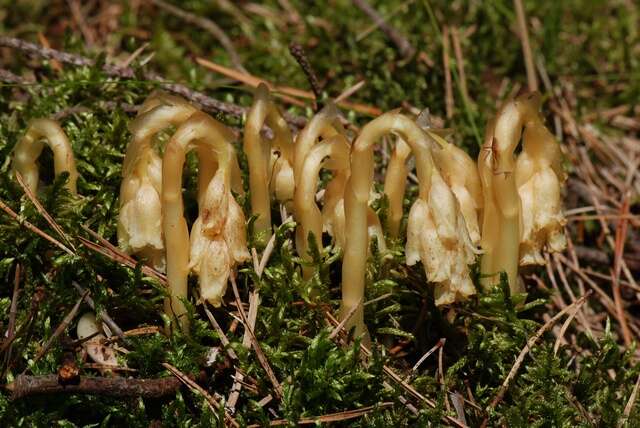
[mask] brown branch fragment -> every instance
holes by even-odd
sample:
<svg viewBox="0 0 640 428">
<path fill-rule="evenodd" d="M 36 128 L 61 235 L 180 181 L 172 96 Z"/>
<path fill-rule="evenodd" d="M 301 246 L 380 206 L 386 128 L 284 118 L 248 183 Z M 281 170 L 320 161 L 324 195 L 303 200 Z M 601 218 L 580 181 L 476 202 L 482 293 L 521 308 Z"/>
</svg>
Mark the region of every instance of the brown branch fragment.
<svg viewBox="0 0 640 428">
<path fill-rule="evenodd" d="M 150 81 L 158 83 L 161 88 L 181 96 L 200 106 L 207 112 L 217 112 L 226 114 L 236 117 L 243 117 L 248 110 L 244 107 L 214 99 L 201 92 L 195 91 L 182 84 L 168 82 L 163 77 L 151 72 L 144 72 L 143 77 Z M 36 57 L 50 60 L 54 59 L 66 64 L 83 67 L 96 65 L 93 60 L 79 55 L 42 47 L 20 39 L 6 36 L 0 36 L 0 47 L 7 47 L 19 50 Z M 135 69 L 105 64 L 101 69 L 109 76 L 127 79 L 135 78 Z M 302 129 L 306 123 L 306 118 L 284 114 L 285 120 L 292 125 Z"/>
<path fill-rule="evenodd" d="M 69 313 L 65 317 L 55 330 L 52 335 L 49 339 L 43 346 L 33 359 L 32 366 L 43 357 L 50 348 L 55 340 L 65 331 L 68 326 L 74 319 L 82 303 L 90 292 L 87 289 L 76 302 L 76 303 Z"/>
<path fill-rule="evenodd" d="M 320 416 L 305 417 L 296 421 L 296 425 L 308 425 L 323 424 L 348 420 L 361 417 L 376 410 L 388 408 L 393 406 L 393 403 L 389 402 L 383 402 L 378 404 L 357 409 L 350 410 L 328 414 Z M 282 426 L 291 424 L 291 421 L 284 419 L 280 419 L 276 420 L 272 420 L 269 425 L 272 426 Z M 255 425 L 249 425 L 249 428 L 257 428 L 263 425 L 253 424 Z"/>
<path fill-rule="evenodd" d="M 133 397 L 156 398 L 165 396 L 173 393 L 180 387 L 181 383 L 177 378 L 171 377 L 156 379 L 136 379 L 117 377 L 104 378 L 98 377 L 81 377 L 78 383 L 64 385 L 59 383 L 57 375 L 34 376 L 26 375 L 18 375 L 14 381 L 5 387 L 11 394 L 11 401 L 30 396 L 38 395 L 68 393 L 102 395 L 117 397 Z"/>
<path fill-rule="evenodd" d="M 415 52 L 415 49 L 407 39 L 388 23 L 384 19 L 366 0 L 352 0 L 352 3 L 368 16 L 385 34 L 398 48 L 401 55 L 405 58 L 409 58 L 413 56 Z"/>
</svg>

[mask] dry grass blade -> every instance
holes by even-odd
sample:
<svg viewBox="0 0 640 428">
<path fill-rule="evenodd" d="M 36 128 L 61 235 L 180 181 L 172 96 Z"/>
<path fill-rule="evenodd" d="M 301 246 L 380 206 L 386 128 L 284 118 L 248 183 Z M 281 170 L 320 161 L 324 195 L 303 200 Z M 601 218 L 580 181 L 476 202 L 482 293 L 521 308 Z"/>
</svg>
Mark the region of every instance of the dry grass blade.
<svg viewBox="0 0 640 428">
<path fill-rule="evenodd" d="M 233 413 L 238 400 L 242 385 L 241 381 L 244 377 L 242 373 L 239 369 L 236 369 L 234 378 L 236 380 L 232 386 L 226 405 L 229 410 Z M 260 300 L 256 291 L 249 296 L 249 312 L 247 317 L 249 326 L 254 330 L 257 317 L 257 313 Z M 251 338 L 249 330 L 245 328 L 242 344 L 246 349 L 250 348 L 251 342 Z M 255 254 L 255 248 L 253 248 L 254 252 Z"/>
<path fill-rule="evenodd" d="M 165 362 L 161 365 L 172 373 L 172 374 L 193 391 L 197 392 L 205 398 L 211 411 L 215 414 L 217 409 L 220 409 L 221 404 L 212 396 L 198 384 L 178 369 L 170 364 Z M 239 425 L 235 419 L 225 411 L 225 421 L 234 427 L 239 427 Z"/>
<path fill-rule="evenodd" d="M 258 266 L 256 270 L 256 274 L 260 279 L 261 277 L 274 249 L 276 237 L 275 232 L 270 238 L 264 250 Z"/>
<path fill-rule="evenodd" d="M 26 220 L 22 220 L 12 209 L 1 200 L 0 201 L 0 209 L 1 209 L 21 225 L 40 236 L 64 251 L 70 255 L 74 257 L 75 253 L 57 240 L 52 237 L 41 230 Z"/>
<path fill-rule="evenodd" d="M 569 315 L 563 324 L 561 328 L 553 348 L 554 354 L 555 356 L 562 342 L 562 340 L 566 331 L 573 320 L 577 314 L 580 308 L 576 308 L 576 310 L 571 311 Z"/>
<path fill-rule="evenodd" d="M 196 62 L 203 67 L 243 83 L 252 87 L 256 87 L 261 83 L 266 84 L 274 95 L 292 104 L 301 104 L 291 97 L 306 99 L 311 100 L 315 100 L 315 95 L 311 92 L 287 86 L 277 85 L 258 77 L 246 73 L 242 73 L 212 62 L 203 58 L 197 57 Z M 344 101 L 336 102 L 338 106 L 371 116 L 381 115 L 382 111 L 375 107 L 363 104 Z"/>
<path fill-rule="evenodd" d="M 638 391 L 640 387 L 640 375 L 637 379 L 631 394 L 628 401 L 625 406 L 623 416 L 618 423 L 618 427 L 624 426 L 628 419 L 630 415 L 637 398 Z"/>
<path fill-rule="evenodd" d="M 64 231 L 61 227 L 52 217 L 46 210 L 39 201 L 31 189 L 25 184 L 23 179 L 20 173 L 16 171 L 15 176 L 19 184 L 29 199 L 34 205 L 40 214 L 44 217 L 47 222 L 58 234 L 64 240 L 75 253 L 76 249 L 71 242 L 70 238 Z"/>
<path fill-rule="evenodd" d="M 515 377 L 526 356 L 541 337 L 546 332 L 553 327 L 558 320 L 567 313 L 571 311 L 577 311 L 581 305 L 585 303 L 587 299 L 593 292 L 589 291 L 574 302 L 562 310 L 542 326 L 527 342 L 525 346 L 517 357 L 515 362 L 494 398 L 489 405 L 487 410 L 491 412 L 502 399 L 512 381 Z M 488 417 L 483 421 L 482 426 L 486 426 L 488 422 Z"/>
<path fill-rule="evenodd" d="M 522 0 L 514 0 L 514 6 L 516 11 L 517 21 L 525 63 L 528 83 L 528 88 L 530 92 L 534 92 L 538 90 L 538 81 L 533 60 L 532 50 L 531 49 L 525 12 Z"/>
<path fill-rule="evenodd" d="M 215 330 L 218 334 L 221 342 L 230 358 L 236 360 L 237 356 L 234 350 L 229 346 L 230 342 L 226 335 L 215 318 L 211 312 L 207 307 L 206 301 L 203 306 L 205 313 Z"/>
<path fill-rule="evenodd" d="M 300 419 L 295 422 L 296 425 L 310 425 L 325 424 L 333 422 L 339 422 L 361 417 L 376 410 L 378 410 L 392 407 L 394 403 L 388 402 L 384 402 L 373 406 L 362 407 L 362 408 L 333 413 L 314 417 L 305 417 Z M 290 425 L 291 421 L 284 419 L 277 420 L 274 420 L 270 422 L 269 426 L 281 426 Z M 250 428 L 257 428 L 263 426 L 256 424 L 254 425 L 249 425 Z"/>
<path fill-rule="evenodd" d="M 442 50 L 443 64 L 445 76 L 445 97 L 446 117 L 449 119 L 453 117 L 453 110 L 454 104 L 451 73 L 450 69 L 449 44 L 449 30 L 447 26 L 444 26 L 442 33 Z"/>
<path fill-rule="evenodd" d="M 337 335 L 341 333 L 344 328 L 346 324 L 353 316 L 360 306 L 362 299 L 361 299 L 348 311 L 343 320 L 341 320 L 339 324 L 334 327 L 333 331 L 329 334 L 329 339 L 333 340 Z"/>
<path fill-rule="evenodd" d="M 119 263 L 134 269 L 138 266 L 138 262 L 95 232 L 83 225 L 83 229 L 88 232 L 91 236 L 97 240 L 100 244 L 96 244 L 82 237 L 78 237 L 80 241 L 84 246 L 105 256 Z M 150 277 L 157 279 L 161 284 L 166 285 L 167 281 L 166 276 L 151 267 L 146 265 L 142 265 L 141 269 L 144 274 Z"/>
<path fill-rule="evenodd" d="M 231 280 L 233 291 L 238 308 L 238 312 L 242 323 L 243 323 L 245 330 L 249 332 L 251 342 L 259 362 L 265 371 L 267 376 L 274 387 L 274 391 L 277 398 L 281 399 L 283 395 L 282 387 L 276 377 L 254 333 L 253 329 L 249 324 L 246 315 L 242 306 L 242 302 L 240 298 L 235 278 L 232 275 Z"/>
<path fill-rule="evenodd" d="M 421 357 L 415 364 L 410 371 L 414 372 L 419 368 L 426 359 L 436 351 L 441 348 L 445 345 L 446 340 L 445 338 L 441 338 L 438 342 Z"/>
</svg>

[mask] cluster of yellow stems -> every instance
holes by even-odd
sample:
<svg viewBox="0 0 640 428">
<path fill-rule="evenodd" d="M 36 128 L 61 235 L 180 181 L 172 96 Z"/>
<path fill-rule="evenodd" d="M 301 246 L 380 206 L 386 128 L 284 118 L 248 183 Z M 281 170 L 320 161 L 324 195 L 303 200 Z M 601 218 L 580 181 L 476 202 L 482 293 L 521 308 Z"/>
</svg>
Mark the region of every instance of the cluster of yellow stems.
<svg viewBox="0 0 640 428">
<path fill-rule="evenodd" d="M 412 118 L 395 111 L 383 114 L 364 126 L 352 142 L 335 106 L 329 102 L 297 135 L 293 135 L 265 85 L 258 86 L 254 102 L 246 118 L 242 146 L 247 158 L 251 209 L 258 241 L 272 233 L 271 211 L 273 199 L 291 211 L 297 224 L 295 244 L 300 257 L 309 260 L 313 241 L 320 251 L 323 231 L 330 235 L 334 246 L 343 250 L 341 315 L 358 335 L 367 335 L 363 314 L 366 262 L 372 238 L 382 253 L 386 250 L 385 230 L 390 238 L 402 237 L 404 195 L 409 172 L 408 159 L 414 157 L 419 193 L 408 214 L 405 252 L 407 265 L 422 262 L 428 282 L 434 284 L 436 305 L 446 305 L 466 298 L 476 292 L 469 270 L 481 253 L 481 284 L 495 285 L 504 271 L 512 292 L 522 291 L 517 274 L 519 265 L 543 263 L 542 251 L 561 251 L 565 245 L 563 227 L 565 222 L 561 207 L 561 185 L 565 178 L 561 165 L 560 147 L 541 120 L 539 95 L 533 94 L 508 101 L 487 125 L 485 141 L 476 162 L 421 118 Z M 244 192 L 234 144 L 235 135 L 230 129 L 182 99 L 162 93 L 151 94 L 130 126 L 132 136 L 123 165 L 117 242 L 124 251 L 135 254 L 159 270 L 166 270 L 170 297 L 166 300 L 165 311 L 187 328 L 184 303 L 187 298 L 187 279 L 191 272 L 199 277 L 201 299 L 219 307 L 235 267 L 250 258 L 247 247 L 245 214 L 233 196 Z M 69 172 L 68 188 L 75 193 L 77 175 L 71 147 L 61 128 L 53 121 L 40 119 L 32 121 L 26 134 L 15 148 L 14 167 L 34 192 L 38 184 L 37 159 L 46 141 L 54 152 L 55 173 Z M 388 221 L 384 228 L 372 207 L 375 145 L 388 135 L 396 139 L 386 170 L 383 193 L 388 200 Z M 186 154 L 194 148 L 198 158 L 198 215 L 189 232 L 183 211 L 182 178 Z M 323 193 L 318 192 L 319 175 L 323 167 L 332 173 Z M 313 269 L 304 266 L 302 274 L 309 278 Z M 522 140 L 521 152 L 516 156 L 516 149 Z"/>
</svg>

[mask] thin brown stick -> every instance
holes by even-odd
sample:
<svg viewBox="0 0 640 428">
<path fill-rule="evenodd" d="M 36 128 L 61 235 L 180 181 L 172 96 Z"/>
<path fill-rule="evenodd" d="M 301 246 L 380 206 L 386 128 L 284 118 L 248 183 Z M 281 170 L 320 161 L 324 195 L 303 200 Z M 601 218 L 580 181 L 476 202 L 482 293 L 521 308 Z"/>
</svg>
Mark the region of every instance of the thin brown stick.
<svg viewBox="0 0 640 428">
<path fill-rule="evenodd" d="M 31 365 L 35 365 L 48 351 L 54 342 L 66 329 L 75 317 L 82 303 L 90 292 L 86 290 L 77 301 L 71 310 L 64 318 L 55 330 L 51 336 L 36 355 L 33 360 Z M 23 374 L 28 370 L 28 366 L 24 371 Z"/>
<path fill-rule="evenodd" d="M 393 402 L 383 402 L 378 404 L 357 409 L 333 413 L 320 416 L 305 417 L 295 421 L 294 425 L 309 425 L 324 424 L 348 420 L 361 417 L 374 411 L 377 410 L 393 407 Z M 286 419 L 279 419 L 270 421 L 269 426 L 279 426 L 290 425 L 292 422 Z M 263 425 L 255 424 L 253 425 L 249 425 L 249 428 L 258 428 Z"/>
<path fill-rule="evenodd" d="M 451 35 L 454 52 L 459 80 L 460 87 L 460 91 L 465 105 L 471 105 L 471 101 L 468 92 L 465 69 L 464 64 L 464 58 L 461 45 L 459 31 L 457 27 L 453 27 L 451 31 Z"/>
<path fill-rule="evenodd" d="M 207 112 L 218 112 L 237 117 L 242 117 L 249 111 L 245 108 L 231 103 L 227 103 L 210 97 L 201 92 L 191 90 L 185 85 L 169 82 L 163 77 L 151 72 L 143 72 L 144 79 L 157 83 L 160 87 L 183 97 L 199 105 Z M 43 59 L 54 59 L 67 64 L 82 67 L 90 67 L 96 64 L 93 60 L 79 55 L 42 47 L 20 39 L 0 35 L 0 46 L 12 48 Z M 105 63 L 102 70 L 109 76 L 127 79 L 137 78 L 135 69 L 119 67 Z M 301 128 L 305 126 L 306 118 L 285 114 L 284 117 L 291 125 Z"/>
<path fill-rule="evenodd" d="M 166 396 L 175 392 L 181 385 L 179 380 L 173 377 L 154 379 L 135 379 L 119 377 L 103 378 L 99 377 L 81 377 L 79 382 L 75 384 L 60 384 L 57 375 L 34 376 L 26 375 L 18 375 L 14 381 L 5 387 L 11 394 L 11 401 L 34 395 L 55 394 L 65 393 L 101 395 L 117 397 L 133 397 L 156 398 Z"/>
<path fill-rule="evenodd" d="M 509 386 L 516 375 L 526 356 L 544 333 L 551 329 L 556 322 L 564 316 L 567 312 L 577 310 L 593 292 L 589 291 L 574 302 L 566 307 L 553 317 L 541 327 L 538 330 L 527 342 L 525 346 L 521 351 L 507 376 L 503 382 L 496 395 L 487 408 L 487 412 L 490 413 L 503 398 Z M 486 426 L 488 419 L 488 415 L 483 422 L 481 426 Z"/>
<path fill-rule="evenodd" d="M 195 14 L 188 12 L 162 0 L 149 0 L 155 5 L 167 12 L 179 18 L 187 23 L 197 26 L 211 34 L 214 38 L 218 40 L 223 47 L 227 52 L 232 63 L 236 69 L 246 72 L 239 55 L 230 39 L 221 27 L 211 20 Z"/>
<path fill-rule="evenodd" d="M 215 414 L 217 409 L 220 409 L 221 404 L 203 388 L 185 374 L 175 367 L 166 362 L 161 365 L 171 372 L 178 380 L 186 385 L 190 389 L 197 392 L 205 398 L 210 409 Z M 239 425 L 231 415 L 225 410 L 225 420 L 234 427 L 239 427 Z"/>
<path fill-rule="evenodd" d="M 75 252 L 76 250 L 71 242 L 70 237 L 66 234 L 62 228 L 53 218 L 46 210 L 39 201 L 33 192 L 24 182 L 23 178 L 19 172 L 15 171 L 15 175 L 18 182 L 21 187 L 29 199 L 34 205 L 39 213 L 44 217 L 47 222 L 58 234 L 67 243 L 71 250 Z"/>
<path fill-rule="evenodd" d="M 246 315 L 242 306 L 242 302 L 240 298 L 235 278 L 232 275 L 231 280 L 233 291 L 238 308 L 238 312 L 242 323 L 243 323 L 245 330 L 249 332 L 251 342 L 259 362 L 265 371 L 267 376 L 274 387 L 274 391 L 277 398 L 281 399 L 283 395 L 282 387 L 275 375 L 251 327 L 248 322 Z"/>
<path fill-rule="evenodd" d="M 34 83 L 15 74 L 8 70 L 4 69 L 0 69 L 0 81 L 11 84 L 17 84 L 21 85 L 28 84 Z"/>
<path fill-rule="evenodd" d="M 195 62 L 203 67 L 227 77 L 231 78 L 252 87 L 257 87 L 260 83 L 264 83 L 274 95 L 279 97 L 285 101 L 292 103 L 291 98 L 292 97 L 314 100 L 315 96 L 312 92 L 293 87 L 275 84 L 250 74 L 240 72 L 210 61 L 204 58 L 196 57 Z M 335 102 L 338 106 L 371 116 L 381 115 L 382 111 L 376 107 L 368 105 L 341 100 Z"/>
<path fill-rule="evenodd" d="M 534 92 L 538 90 L 538 81 L 534 64 L 532 52 L 529 38 L 528 29 L 525 11 L 523 5 L 522 0 L 514 0 L 514 4 L 516 12 L 518 29 L 519 29 L 519 34 L 521 41 L 525 64 L 529 91 Z"/>
<path fill-rule="evenodd" d="M 622 299 L 620 289 L 620 275 L 623 261 L 624 249 L 627 232 L 628 219 L 623 217 L 629 213 L 629 194 L 627 194 L 623 202 L 620 213 L 621 217 L 616 228 L 614 247 L 614 265 L 611 272 L 613 296 L 621 326 L 625 346 L 628 348 L 632 345 L 633 338 L 627 322 L 627 317 L 622 306 Z"/>
<path fill-rule="evenodd" d="M 388 23 L 385 20 L 366 0 L 352 0 L 352 3 L 368 16 L 393 43 L 397 46 L 400 53 L 405 59 L 411 58 L 415 54 L 415 49 L 407 39 L 399 32 Z"/>
<path fill-rule="evenodd" d="M 446 117 L 450 119 L 453 115 L 453 110 L 454 102 L 453 97 L 452 80 L 450 68 L 449 47 L 449 30 L 447 26 L 444 26 L 442 33 L 442 47 L 443 65 L 445 77 L 445 97 Z"/>
</svg>

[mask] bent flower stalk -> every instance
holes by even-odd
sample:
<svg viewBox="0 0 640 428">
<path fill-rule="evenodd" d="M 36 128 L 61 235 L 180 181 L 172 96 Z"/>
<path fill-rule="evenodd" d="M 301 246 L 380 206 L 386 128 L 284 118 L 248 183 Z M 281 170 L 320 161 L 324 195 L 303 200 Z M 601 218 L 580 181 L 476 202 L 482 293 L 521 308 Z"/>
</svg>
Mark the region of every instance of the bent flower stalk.
<svg viewBox="0 0 640 428">
<path fill-rule="evenodd" d="M 73 194 L 77 193 L 77 180 L 78 174 L 76 168 L 75 160 L 70 143 L 65 133 L 57 122 L 49 119 L 34 119 L 29 123 L 27 131 L 15 146 L 13 158 L 13 167 L 23 178 L 27 187 L 35 193 L 39 183 L 39 170 L 37 161 L 44 147 L 45 142 L 52 149 L 54 162 L 54 173 L 57 176 L 65 171 L 70 175 L 66 184 L 67 189 Z"/>
<path fill-rule="evenodd" d="M 294 196 L 293 149 L 292 136 L 287 124 L 276 105 L 271 98 L 266 85 L 260 84 L 256 90 L 254 103 L 249 111 L 244 130 L 243 148 L 247 156 L 249 168 L 249 176 L 252 214 L 257 215 L 255 226 L 256 232 L 264 234 L 271 231 L 271 194 L 274 193 L 277 200 L 282 203 L 290 203 Z M 273 131 L 273 139 L 269 140 L 262 136 L 262 129 L 265 124 Z"/>
<path fill-rule="evenodd" d="M 183 329 L 188 328 L 183 300 L 187 298 L 187 279 L 190 270 L 199 275 L 201 297 L 218 307 L 227 286 L 227 279 L 236 265 L 249 258 L 246 242 L 246 235 L 244 215 L 230 192 L 233 170 L 236 157 L 232 143 L 234 134 L 226 127 L 206 114 L 198 112 L 192 116 L 178 128 L 167 145 L 163 158 L 162 195 L 163 230 L 165 238 L 167 261 L 167 279 L 171 298 L 165 299 L 165 313 L 174 315 L 179 321 Z M 184 213 L 182 197 L 182 174 L 186 153 L 195 147 L 199 156 L 206 150 L 212 153 L 218 168 L 199 201 L 199 216 L 193 226 L 190 240 Z"/>
<path fill-rule="evenodd" d="M 429 149 L 430 144 L 428 135 L 410 119 L 396 112 L 388 112 L 368 123 L 361 131 L 352 148 L 351 159 L 351 172 L 345 191 L 346 236 L 345 249 L 342 272 L 342 290 L 343 294 L 341 316 L 345 317 L 349 312 L 355 311 L 347 326 L 355 326 L 356 335 L 366 334 L 362 307 L 364 295 L 365 271 L 368 245 L 367 214 L 369 195 L 373 182 L 374 167 L 373 158 L 373 144 L 388 133 L 396 134 L 408 144 L 415 156 L 420 195 L 411 211 L 408 225 L 407 261 L 414 264 L 418 259 L 422 260 L 428 277 L 440 282 L 437 292 L 441 304 L 471 294 L 475 291 L 469 278 L 467 264 L 473 261 L 473 255 L 465 251 L 464 236 L 466 232 L 453 195 L 434 166 Z M 444 272 L 450 273 L 452 277 L 447 277 Z M 390 200 L 398 195 L 390 195 Z"/>
<path fill-rule="evenodd" d="M 166 263 L 162 230 L 162 214 L 160 196 L 162 189 L 162 161 L 154 146 L 154 137 L 166 127 L 180 125 L 198 110 L 181 98 L 159 92 L 155 92 L 146 99 L 141 108 L 138 116 L 130 125 L 132 139 L 128 145 L 123 165 L 123 178 L 120 191 L 120 213 L 118 221 L 118 239 L 119 247 L 129 254 L 137 254 L 141 256 L 156 269 L 164 271 Z M 213 176 L 206 168 L 211 163 L 202 163 L 201 176 Z"/>
</svg>

